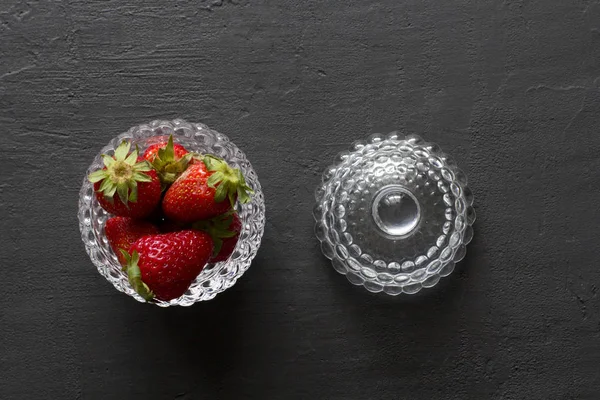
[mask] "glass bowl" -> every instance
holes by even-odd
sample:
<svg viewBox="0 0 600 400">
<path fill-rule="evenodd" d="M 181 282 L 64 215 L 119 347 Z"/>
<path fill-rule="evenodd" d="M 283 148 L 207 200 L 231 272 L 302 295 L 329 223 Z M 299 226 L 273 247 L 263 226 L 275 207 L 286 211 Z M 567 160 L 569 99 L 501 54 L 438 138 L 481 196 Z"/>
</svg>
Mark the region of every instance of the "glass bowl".
<svg viewBox="0 0 600 400">
<path fill-rule="evenodd" d="M 405 137 L 395 132 L 386 135 L 374 134 L 365 141 L 354 142 L 349 151 L 339 153 L 335 163 L 324 172 L 321 185 L 315 190 L 316 203 L 313 212 L 316 221 L 315 232 L 324 255 L 331 260 L 335 270 L 345 275 L 352 284 L 361 285 L 371 292 L 383 292 L 390 295 L 413 294 L 437 284 L 441 277 L 449 275 L 454 269 L 455 264 L 466 255 L 466 245 L 472 240 L 475 215 L 472 192 L 467 186 L 467 177 L 456 165 L 453 159 L 442 152 L 436 144 L 427 142 L 415 135 Z"/>
<path fill-rule="evenodd" d="M 207 265 L 184 295 L 167 302 L 158 300 L 152 303 L 164 307 L 173 305 L 188 306 L 196 302 L 212 299 L 219 293 L 234 285 L 249 267 L 258 250 L 264 230 L 265 218 L 264 196 L 257 175 L 243 152 L 224 135 L 213 130 L 202 124 L 191 123 L 178 119 L 171 121 L 154 121 L 150 123 L 133 127 L 115 138 L 98 153 L 86 172 L 80 192 L 78 214 L 81 236 L 91 260 L 98 270 L 116 289 L 133 297 L 140 302 L 145 302 L 132 288 L 104 234 L 104 226 L 110 216 L 99 204 L 93 191 L 93 186 L 87 179 L 88 174 L 103 167 L 101 154 L 112 154 L 123 139 L 129 139 L 140 147 L 140 154 L 151 144 L 163 141 L 173 134 L 174 142 L 182 144 L 190 151 L 213 154 L 226 160 L 232 167 L 241 169 L 247 182 L 254 192 L 250 202 L 242 205 L 238 201 L 237 210 L 243 226 L 235 250 L 227 261 Z"/>
</svg>

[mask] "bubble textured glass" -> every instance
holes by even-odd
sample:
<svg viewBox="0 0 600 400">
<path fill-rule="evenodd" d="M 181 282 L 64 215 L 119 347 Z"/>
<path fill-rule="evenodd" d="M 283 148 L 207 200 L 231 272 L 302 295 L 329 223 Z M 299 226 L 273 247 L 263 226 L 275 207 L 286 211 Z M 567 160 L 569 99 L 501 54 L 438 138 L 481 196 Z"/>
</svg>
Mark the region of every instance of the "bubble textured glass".
<svg viewBox="0 0 600 400">
<path fill-rule="evenodd" d="M 196 302 L 212 299 L 219 293 L 234 285 L 237 280 L 249 267 L 259 248 L 264 229 L 265 219 L 265 210 L 264 197 L 257 175 L 243 152 L 224 135 L 213 130 L 202 124 L 191 123 L 179 119 L 171 121 L 157 121 L 134 127 L 115 138 L 99 152 L 86 172 L 80 192 L 78 215 L 81 236 L 88 254 L 100 273 L 120 291 L 129 295 L 142 302 L 144 301 L 132 288 L 104 234 L 104 228 L 106 221 L 110 216 L 99 204 L 93 191 L 93 186 L 87 179 L 88 174 L 103 167 L 101 154 L 108 154 L 112 155 L 122 140 L 129 139 L 140 147 L 140 152 L 153 143 L 166 141 L 169 135 L 173 134 L 174 142 L 182 144 L 190 151 L 206 154 L 213 154 L 226 160 L 232 167 L 240 169 L 243 173 L 247 183 L 255 191 L 250 203 L 236 206 L 243 226 L 235 250 L 227 261 L 207 265 L 184 295 L 170 301 L 157 301 L 152 304 L 164 307 L 174 305 L 189 306 Z"/>
<path fill-rule="evenodd" d="M 353 284 L 362 285 L 371 292 L 383 292 L 390 295 L 413 294 L 424 288 L 432 287 L 454 270 L 454 265 L 466 255 L 466 246 L 472 239 L 475 216 L 472 191 L 468 188 L 466 175 L 458 168 L 452 158 L 443 153 L 437 144 L 427 142 L 415 135 L 405 136 L 393 132 L 387 135 L 372 134 L 367 140 L 354 143 L 349 150 L 339 154 L 335 163 L 324 172 L 321 185 L 315 190 L 316 204 L 313 213 L 316 221 L 315 232 L 324 255 L 332 261 L 333 267 Z"/>
</svg>

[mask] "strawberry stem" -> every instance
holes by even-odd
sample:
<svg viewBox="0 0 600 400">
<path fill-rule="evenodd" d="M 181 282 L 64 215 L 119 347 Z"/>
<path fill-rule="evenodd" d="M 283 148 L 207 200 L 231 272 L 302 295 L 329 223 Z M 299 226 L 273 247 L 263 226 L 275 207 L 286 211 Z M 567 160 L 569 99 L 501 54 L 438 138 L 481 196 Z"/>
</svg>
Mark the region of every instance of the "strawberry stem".
<svg viewBox="0 0 600 400">
<path fill-rule="evenodd" d="M 207 182 L 208 186 L 215 189 L 215 202 L 219 203 L 223 201 L 227 198 L 230 202 L 233 209 L 235 206 L 236 199 L 243 205 L 251 200 L 250 195 L 254 193 L 252 189 L 247 184 L 240 169 L 230 167 L 225 160 L 212 155 L 205 155 L 202 160 L 206 166 L 208 171 L 213 171 L 213 174 L 208 178 Z"/>
<path fill-rule="evenodd" d="M 138 148 L 129 153 L 132 144 L 124 140 L 115 151 L 114 156 L 102 155 L 105 168 L 91 173 L 88 178 L 92 183 L 101 182 L 98 192 L 101 192 L 106 199 L 112 202 L 116 192 L 123 204 L 127 206 L 129 201 L 133 202 L 137 202 L 137 182 L 151 182 L 151 177 L 143 172 L 149 172 L 152 168 L 147 161 L 137 162 L 138 156 Z"/>
<path fill-rule="evenodd" d="M 173 135 L 170 135 L 166 146 L 159 149 L 152 163 L 152 165 L 157 172 L 160 180 L 163 191 L 179 177 L 185 170 L 194 155 L 193 153 L 188 153 L 180 158 L 176 158 L 174 148 Z"/>
</svg>

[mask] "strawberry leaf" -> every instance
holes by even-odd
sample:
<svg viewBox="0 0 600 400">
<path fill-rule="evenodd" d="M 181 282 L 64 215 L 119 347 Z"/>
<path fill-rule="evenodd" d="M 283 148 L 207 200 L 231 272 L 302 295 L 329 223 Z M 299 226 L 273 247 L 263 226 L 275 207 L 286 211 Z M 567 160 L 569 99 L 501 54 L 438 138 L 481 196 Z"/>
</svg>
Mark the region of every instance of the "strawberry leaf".
<svg viewBox="0 0 600 400">
<path fill-rule="evenodd" d="M 123 271 L 126 271 L 127 267 L 127 266 L 131 261 L 131 256 L 127 251 L 123 249 L 119 249 L 120 253 L 122 254 L 123 258 L 125 261 L 125 265 L 122 266 Z"/>
<path fill-rule="evenodd" d="M 99 187 L 99 191 L 102 192 L 106 192 L 113 186 L 113 182 L 109 179 L 104 179 L 100 185 Z"/>
<path fill-rule="evenodd" d="M 88 179 L 90 182 L 95 183 L 101 181 L 107 177 L 108 175 L 106 171 L 107 170 L 98 170 L 93 172 L 88 175 Z"/>
<path fill-rule="evenodd" d="M 129 186 L 127 182 L 117 183 L 117 193 L 122 203 L 127 206 L 128 204 L 128 198 Z"/>
<path fill-rule="evenodd" d="M 170 135 L 167 144 L 164 148 L 159 149 L 158 154 L 158 156 L 162 161 L 167 162 L 175 161 L 174 145 L 173 140 L 173 135 Z"/>
<path fill-rule="evenodd" d="M 148 301 L 152 300 L 154 296 L 153 292 L 149 288 L 142 280 L 141 276 L 141 272 L 138 265 L 139 261 L 139 255 L 135 249 L 127 264 L 127 270 L 128 280 L 133 289 L 145 300 Z"/>
<path fill-rule="evenodd" d="M 104 165 L 108 168 L 114 164 L 115 160 L 113 157 L 105 154 L 102 154 L 101 158 L 102 157 Z"/>
<path fill-rule="evenodd" d="M 119 145 L 115 151 L 114 155 L 114 159 L 117 161 L 124 161 L 128 154 L 131 146 L 131 143 L 125 140 L 123 140 L 123 142 Z"/>
<path fill-rule="evenodd" d="M 223 244 L 223 240 L 220 238 L 214 238 L 213 241 L 213 257 L 216 257 L 220 252 L 222 248 Z"/>
<path fill-rule="evenodd" d="M 222 172 L 218 171 L 216 172 L 215 172 L 208 178 L 207 183 L 209 187 L 214 188 L 216 187 L 216 185 L 225 179 L 225 175 Z"/>
<path fill-rule="evenodd" d="M 134 166 L 134 170 L 138 172 L 147 172 L 152 170 L 154 168 L 146 161 L 142 161 Z"/>
<path fill-rule="evenodd" d="M 133 179 L 137 182 L 151 182 L 152 180 L 150 176 L 146 174 L 139 172 L 134 172 L 133 177 Z"/>
<path fill-rule="evenodd" d="M 217 170 L 218 166 L 217 162 L 216 164 L 217 159 L 214 156 L 210 155 L 205 155 L 203 159 L 203 161 L 205 164 L 208 170 L 211 171 Z"/>
<path fill-rule="evenodd" d="M 220 184 L 216 189 L 214 198 L 215 202 L 219 203 L 223 201 L 227 195 L 227 193 L 226 184 Z"/>
<path fill-rule="evenodd" d="M 109 201 L 112 201 L 112 199 L 117 190 L 117 186 L 115 185 L 108 187 L 107 191 L 103 192 L 104 196 L 104 197 L 108 198 Z"/>
<path fill-rule="evenodd" d="M 134 152 L 130 153 L 124 161 L 128 164 L 130 165 L 134 165 L 136 163 L 138 156 L 138 155 L 137 151 L 132 151 Z"/>
<path fill-rule="evenodd" d="M 248 203 L 251 199 L 249 193 L 248 195 L 249 190 L 244 190 L 244 188 L 240 187 L 238 187 L 237 192 L 238 199 L 242 205 L 243 204 Z"/>
<path fill-rule="evenodd" d="M 138 196 L 138 187 L 136 182 L 135 181 L 131 181 L 128 183 L 128 187 L 130 191 L 128 199 L 128 201 L 133 202 L 137 202 Z"/>
</svg>

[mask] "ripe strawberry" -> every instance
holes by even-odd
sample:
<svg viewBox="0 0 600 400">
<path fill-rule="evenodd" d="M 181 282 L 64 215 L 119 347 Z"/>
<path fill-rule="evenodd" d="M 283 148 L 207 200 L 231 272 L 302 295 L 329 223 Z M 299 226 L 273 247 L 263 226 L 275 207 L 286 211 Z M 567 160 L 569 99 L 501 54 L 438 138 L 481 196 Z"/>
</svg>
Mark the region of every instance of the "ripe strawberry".
<svg viewBox="0 0 600 400">
<path fill-rule="evenodd" d="M 174 144 L 172 134 L 166 142 L 162 142 L 149 146 L 143 154 L 143 158 L 152 164 L 158 175 L 162 184 L 163 190 L 169 185 L 174 182 L 187 167 L 193 155 L 183 146 L 179 144 Z"/>
<path fill-rule="evenodd" d="M 215 263 L 228 260 L 235 248 L 238 241 L 242 226 L 241 222 L 236 212 L 229 212 L 209 220 L 197 221 L 192 227 L 206 232 L 212 237 L 214 244 L 214 251 L 210 261 Z"/>
<path fill-rule="evenodd" d="M 156 173 L 149 163 L 138 157 L 138 152 L 137 148 L 130 153 L 131 143 L 124 141 L 115 151 L 114 156 L 102 155 L 105 167 L 90 174 L 88 178 L 94 185 L 95 194 L 100 205 L 108 212 L 120 216 L 136 218 L 142 218 L 152 213 L 159 203 L 161 198 L 161 191 L 160 182 Z M 115 193 L 119 196 L 114 198 Z"/>
<path fill-rule="evenodd" d="M 126 265 L 126 260 L 121 251 L 122 250 L 128 251 L 131 245 L 143 236 L 152 235 L 160 233 L 158 228 L 150 222 L 124 217 L 117 217 L 108 218 L 105 227 L 105 234 L 112 248 L 122 265 Z"/>
<path fill-rule="evenodd" d="M 234 208 L 236 200 L 245 203 L 249 201 L 252 191 L 246 183 L 240 170 L 231 168 L 224 160 L 211 155 L 207 155 L 200 161 L 191 163 L 188 167 L 166 192 L 162 203 L 163 211 L 166 217 L 177 221 L 191 223 L 199 220 L 211 218 L 229 211 Z"/>
<path fill-rule="evenodd" d="M 209 260 L 213 250 L 213 241 L 207 233 L 193 230 L 186 230 L 177 232 L 146 236 L 139 239 L 129 248 L 129 252 L 122 252 L 127 259 L 127 271 L 130 284 L 140 296 L 147 300 L 154 298 L 166 301 L 182 296 L 199 274 Z"/>
</svg>

